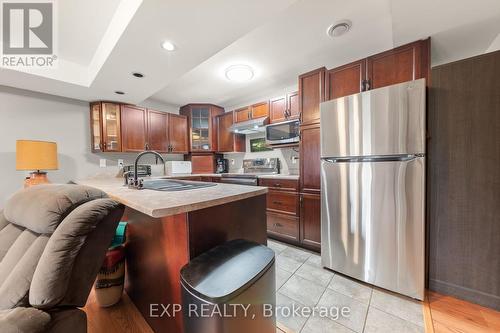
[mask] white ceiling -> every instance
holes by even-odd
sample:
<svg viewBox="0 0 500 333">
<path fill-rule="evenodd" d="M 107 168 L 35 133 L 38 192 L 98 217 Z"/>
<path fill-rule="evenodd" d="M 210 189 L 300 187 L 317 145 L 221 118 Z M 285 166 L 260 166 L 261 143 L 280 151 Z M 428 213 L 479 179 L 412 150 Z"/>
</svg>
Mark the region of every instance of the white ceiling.
<svg viewBox="0 0 500 333">
<path fill-rule="evenodd" d="M 177 0 L 74 0 L 58 2 L 58 69 L 25 71 L 0 68 L 0 84 L 84 100 L 114 100 L 140 104 L 145 98 L 171 105 L 180 105 L 192 102 L 208 102 L 228 106 L 237 105 L 274 91 L 295 85 L 299 74 L 321 66 L 334 67 L 428 36 L 432 37 L 432 64 L 436 65 L 489 51 L 500 49 L 500 0 L 353 0 L 349 1 L 331 0 L 213 0 L 209 1 Z M 256 70 L 256 76 L 251 82 L 237 84 L 225 81 L 222 70 L 233 63 L 248 63 Z M 334 40 L 326 36 L 325 32 L 330 23 L 347 18 L 353 22 L 352 30 L 346 35 Z M 169 53 L 159 47 L 164 39 L 171 39 L 177 47 L 176 51 Z M 135 70 L 144 73 L 146 78 L 138 79 L 130 76 Z M 126 91 L 122 97 L 113 93 L 117 90 Z"/>
</svg>

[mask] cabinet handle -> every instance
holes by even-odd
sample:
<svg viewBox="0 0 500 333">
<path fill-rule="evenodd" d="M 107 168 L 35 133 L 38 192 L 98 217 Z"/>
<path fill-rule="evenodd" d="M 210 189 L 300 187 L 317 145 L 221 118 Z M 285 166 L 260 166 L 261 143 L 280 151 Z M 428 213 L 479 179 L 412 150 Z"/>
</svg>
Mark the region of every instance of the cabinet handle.
<svg viewBox="0 0 500 333">
<path fill-rule="evenodd" d="M 274 223 L 274 227 L 282 227 L 283 225 L 279 223 Z"/>
<path fill-rule="evenodd" d="M 279 183 L 277 183 L 273 185 L 275 186 L 273 187 L 279 187 L 283 186 Z"/>
<path fill-rule="evenodd" d="M 280 205 L 282 205 L 282 202 L 278 201 L 273 201 L 273 204 Z"/>
<path fill-rule="evenodd" d="M 370 90 L 371 86 L 370 81 L 369 79 L 364 79 L 362 82 L 362 91 L 366 91 Z"/>
</svg>

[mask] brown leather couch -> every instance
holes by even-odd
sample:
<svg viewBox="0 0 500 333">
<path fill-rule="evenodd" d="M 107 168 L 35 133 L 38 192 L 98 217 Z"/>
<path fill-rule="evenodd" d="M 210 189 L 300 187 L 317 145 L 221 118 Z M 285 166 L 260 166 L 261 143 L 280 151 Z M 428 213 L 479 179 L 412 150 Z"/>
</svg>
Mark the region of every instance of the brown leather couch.
<svg viewBox="0 0 500 333">
<path fill-rule="evenodd" d="M 84 306 L 124 209 L 122 205 L 108 198 L 105 193 L 93 188 L 76 185 L 40 185 L 15 193 L 0 212 L 0 332 L 5 333 L 69 332 L 78 333 L 87 331 L 87 322 L 85 313 L 78 308 Z"/>
</svg>

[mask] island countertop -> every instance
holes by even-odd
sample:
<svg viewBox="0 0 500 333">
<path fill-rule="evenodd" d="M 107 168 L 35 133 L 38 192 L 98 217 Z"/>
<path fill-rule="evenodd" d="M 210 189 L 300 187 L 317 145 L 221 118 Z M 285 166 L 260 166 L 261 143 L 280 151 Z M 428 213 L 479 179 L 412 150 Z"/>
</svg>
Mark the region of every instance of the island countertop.
<svg viewBox="0 0 500 333">
<path fill-rule="evenodd" d="M 75 180 L 75 183 L 92 187 L 99 189 L 104 192 L 110 197 L 126 206 L 153 217 L 157 218 L 179 214 L 224 204 L 260 195 L 266 194 L 269 190 L 265 187 L 249 186 L 232 184 L 218 183 L 214 186 L 189 190 L 168 192 L 145 189 L 141 190 L 131 189 L 123 185 L 123 180 L 120 178 L 90 178 L 92 179 Z M 148 178 L 147 179 L 162 178 L 160 177 Z"/>
</svg>

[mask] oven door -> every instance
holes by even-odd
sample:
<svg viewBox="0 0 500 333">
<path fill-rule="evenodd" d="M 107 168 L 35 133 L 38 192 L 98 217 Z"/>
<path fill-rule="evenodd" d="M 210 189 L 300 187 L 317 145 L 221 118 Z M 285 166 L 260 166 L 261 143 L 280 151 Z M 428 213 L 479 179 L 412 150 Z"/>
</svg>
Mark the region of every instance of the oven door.
<svg viewBox="0 0 500 333">
<path fill-rule="evenodd" d="M 266 143 L 271 145 L 276 144 L 283 144 L 299 142 L 300 128 L 300 124 L 299 120 L 292 120 L 288 121 L 279 123 L 266 126 Z"/>
</svg>

